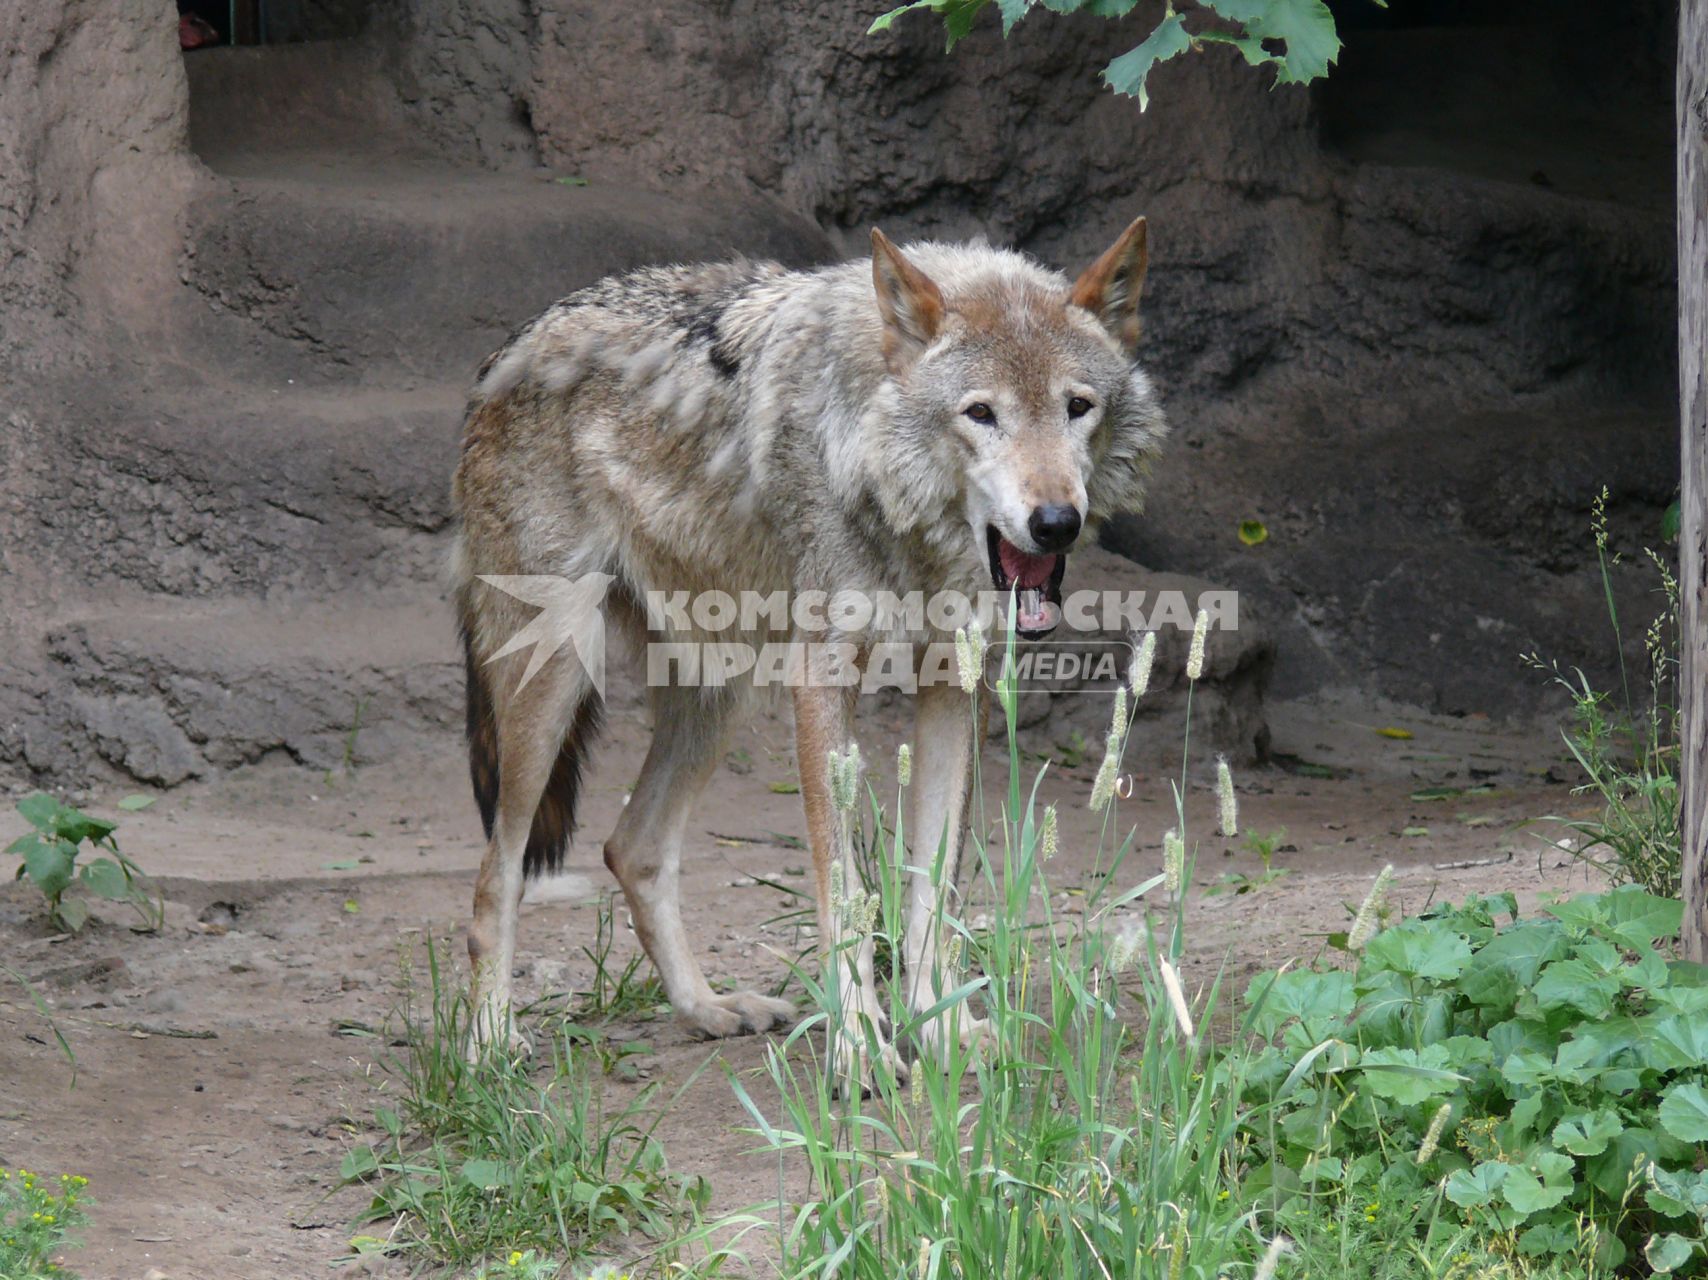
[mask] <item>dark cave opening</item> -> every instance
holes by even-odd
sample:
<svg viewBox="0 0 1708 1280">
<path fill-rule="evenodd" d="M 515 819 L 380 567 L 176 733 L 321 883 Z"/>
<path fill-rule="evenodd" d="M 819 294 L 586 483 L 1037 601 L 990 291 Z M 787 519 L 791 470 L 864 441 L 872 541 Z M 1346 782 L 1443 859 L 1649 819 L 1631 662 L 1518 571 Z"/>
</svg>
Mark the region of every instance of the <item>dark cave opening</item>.
<svg viewBox="0 0 1708 1280">
<path fill-rule="evenodd" d="M 1673 201 L 1672 98 L 1676 0 L 1643 0 L 1615 7 L 1589 0 L 1527 0 L 1496 6 L 1476 0 L 1394 0 L 1384 9 L 1364 0 L 1330 0 L 1345 45 L 1337 66 L 1313 90 L 1326 148 L 1353 162 L 1444 169 L 1496 181 L 1528 184 L 1581 197 L 1643 207 L 1665 207 Z"/>
</svg>

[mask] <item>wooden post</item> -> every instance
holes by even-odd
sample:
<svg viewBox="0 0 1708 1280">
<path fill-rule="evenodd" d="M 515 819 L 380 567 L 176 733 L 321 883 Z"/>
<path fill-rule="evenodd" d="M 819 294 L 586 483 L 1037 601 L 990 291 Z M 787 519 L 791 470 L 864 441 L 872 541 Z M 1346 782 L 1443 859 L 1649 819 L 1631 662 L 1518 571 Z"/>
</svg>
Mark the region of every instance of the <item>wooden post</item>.
<svg viewBox="0 0 1708 1280">
<path fill-rule="evenodd" d="M 1708 0 L 1681 0 L 1676 87 L 1680 392 L 1682 473 L 1680 551 L 1681 625 L 1680 693 L 1682 717 L 1680 820 L 1683 858 L 1683 950 L 1688 959 L 1708 964 L 1708 725 Z"/>
</svg>

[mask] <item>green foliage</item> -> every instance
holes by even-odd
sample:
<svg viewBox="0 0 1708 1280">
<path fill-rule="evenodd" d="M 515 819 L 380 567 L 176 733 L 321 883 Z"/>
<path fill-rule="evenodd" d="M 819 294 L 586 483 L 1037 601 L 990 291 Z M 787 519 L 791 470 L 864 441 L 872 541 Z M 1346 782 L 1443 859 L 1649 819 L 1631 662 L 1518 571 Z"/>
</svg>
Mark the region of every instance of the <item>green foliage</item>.
<svg viewBox="0 0 1708 1280">
<path fill-rule="evenodd" d="M 1578 857 L 1606 859 L 1613 876 L 1664 897 L 1676 897 L 1681 891 L 1682 864 L 1677 771 L 1681 724 L 1676 694 L 1679 646 L 1678 583 L 1667 563 L 1654 551 L 1647 552 L 1664 606 L 1644 632 L 1644 648 L 1649 667 L 1647 689 L 1634 698 L 1623 655 L 1623 631 L 1612 591 L 1611 568 L 1618 559 L 1609 552 L 1605 507 L 1605 488 L 1594 503 L 1592 522 L 1604 597 L 1620 658 L 1621 684 L 1619 695 L 1594 689 L 1580 669 L 1567 674 L 1534 654 L 1524 656 L 1530 666 L 1546 672 L 1572 697 L 1573 723 L 1562 736 L 1587 779 L 1574 793 L 1597 795 L 1605 808 L 1596 819 L 1555 819 L 1579 836 Z"/>
<path fill-rule="evenodd" d="M 75 885 L 94 897 L 133 905 L 142 919 L 144 931 L 154 931 L 161 923 L 160 904 L 143 890 L 141 869 L 119 850 L 115 837 L 117 822 L 92 817 L 40 791 L 17 802 L 16 810 L 33 829 L 9 844 L 7 852 L 21 856 L 15 879 L 29 878 L 45 896 L 53 923 L 70 932 L 79 932 L 89 919 L 89 905 L 83 896 L 66 896 Z M 133 810 L 146 806 L 148 798 L 137 796 L 120 801 L 120 809 Z M 102 855 L 79 863 L 84 843 Z"/>
<path fill-rule="evenodd" d="M 1606 1275 L 1647 1253 L 1678 1274 L 1703 1275 L 1708 1236 L 1708 1173 L 1698 1171 L 1708 1127 L 1708 970 L 1668 958 L 1658 947 L 1678 932 L 1682 906 L 1632 885 L 1555 904 L 1542 916 L 1521 920 L 1509 893 L 1447 905 L 1388 929 L 1368 942 L 1356 971 L 1300 969 L 1261 974 L 1246 992 L 1256 1030 L 1270 1042 L 1249 1066 L 1255 1100 L 1275 1108 L 1251 1133 L 1268 1166 L 1252 1181 L 1266 1184 L 1284 1222 L 1312 1212 L 1324 1189 L 1356 1183 L 1381 1200 L 1412 1204 L 1438 1186 L 1461 1223 L 1483 1239 L 1510 1237 L 1516 1255 Z"/>
<path fill-rule="evenodd" d="M 434 1261 L 465 1265 L 493 1263 L 493 1274 L 555 1274 L 543 1260 L 583 1257 L 602 1243 L 641 1233 L 654 1238 L 670 1237 L 705 1202 L 705 1183 L 672 1175 L 648 1119 L 655 1087 L 644 1088 L 615 1114 L 608 1114 L 579 1039 L 567 1034 L 555 1038 L 535 1056 L 544 1061 L 538 1070 L 494 1050 L 472 1063 L 464 1056 L 469 1020 L 468 998 L 443 981 L 436 950 L 429 945 L 426 1009 L 411 986 L 399 1014 L 405 1052 L 385 1064 L 392 1098 L 374 1111 L 378 1140 L 350 1149 L 339 1168 L 343 1181 L 367 1183 L 375 1194 L 362 1222 L 395 1219 L 395 1227 L 378 1252 L 412 1252 Z M 504 1261 L 519 1252 L 527 1263 Z"/>
<path fill-rule="evenodd" d="M 10 1280 L 45 1280 L 72 1275 L 56 1263 L 55 1255 L 68 1244 L 68 1233 L 87 1223 L 87 1179 L 74 1175 L 61 1175 L 56 1179 L 45 1180 L 27 1169 L 0 1169 L 0 1276 Z"/>
<path fill-rule="evenodd" d="M 1114 59 L 1102 72 L 1104 80 L 1115 92 L 1137 98 L 1142 111 L 1148 106 L 1147 78 L 1156 65 L 1209 44 L 1232 44 L 1252 67 L 1274 66 L 1277 83 L 1306 83 L 1325 75 L 1341 49 L 1332 13 L 1323 0 L 1205 0 L 1190 13 L 1207 15 L 1189 31 L 1185 17 L 1169 5 L 1162 20 L 1139 45 Z M 874 20 L 870 32 L 886 30 L 902 15 L 917 9 L 935 10 L 944 22 L 949 48 L 970 33 L 979 15 L 993 0 L 911 0 Z M 1107 18 L 1123 18 L 1135 8 L 1138 0 L 1041 0 L 1042 7 L 1059 15 L 1081 11 Z M 996 0 L 1005 37 L 1034 6 L 1032 0 Z"/>
</svg>

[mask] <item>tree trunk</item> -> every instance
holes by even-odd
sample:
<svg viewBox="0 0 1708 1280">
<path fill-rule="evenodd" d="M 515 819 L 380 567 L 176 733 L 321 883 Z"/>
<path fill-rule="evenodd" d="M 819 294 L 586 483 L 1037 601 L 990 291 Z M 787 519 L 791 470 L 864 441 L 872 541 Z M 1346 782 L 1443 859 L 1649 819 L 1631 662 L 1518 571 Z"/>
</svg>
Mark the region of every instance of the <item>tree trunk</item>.
<svg viewBox="0 0 1708 1280">
<path fill-rule="evenodd" d="M 1676 87 L 1680 383 L 1682 476 L 1680 554 L 1681 619 L 1680 692 L 1682 715 L 1680 822 L 1682 839 L 1684 915 L 1682 941 L 1687 959 L 1708 963 L 1708 769 L 1708 0 L 1681 0 Z"/>
</svg>

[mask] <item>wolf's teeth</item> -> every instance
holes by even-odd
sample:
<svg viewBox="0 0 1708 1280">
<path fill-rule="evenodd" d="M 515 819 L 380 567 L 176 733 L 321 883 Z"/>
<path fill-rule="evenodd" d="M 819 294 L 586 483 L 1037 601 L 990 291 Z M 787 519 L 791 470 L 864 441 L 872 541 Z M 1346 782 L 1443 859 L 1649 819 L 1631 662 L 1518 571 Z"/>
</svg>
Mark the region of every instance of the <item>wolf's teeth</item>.
<svg viewBox="0 0 1708 1280">
<path fill-rule="evenodd" d="M 1038 588 L 1021 588 L 1017 594 L 1017 606 L 1022 624 L 1041 621 L 1042 609 L 1042 590 Z"/>
</svg>

